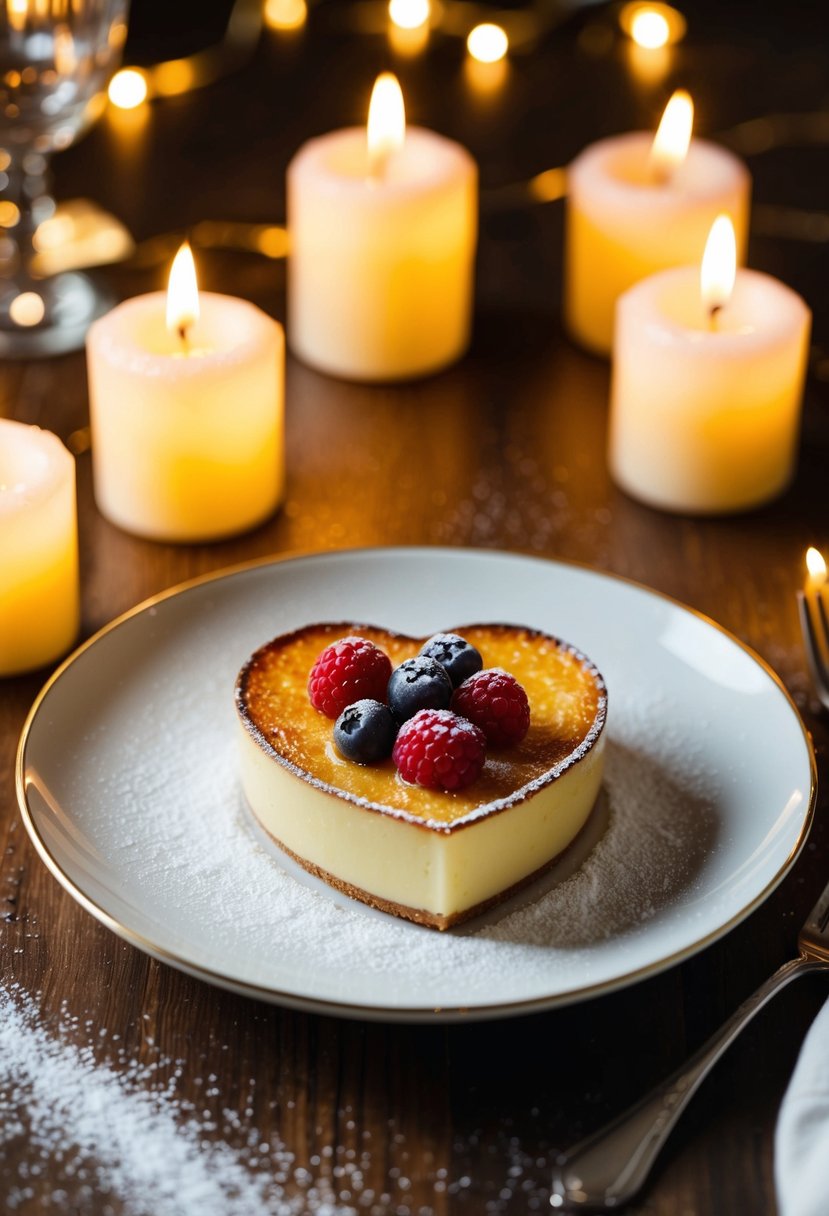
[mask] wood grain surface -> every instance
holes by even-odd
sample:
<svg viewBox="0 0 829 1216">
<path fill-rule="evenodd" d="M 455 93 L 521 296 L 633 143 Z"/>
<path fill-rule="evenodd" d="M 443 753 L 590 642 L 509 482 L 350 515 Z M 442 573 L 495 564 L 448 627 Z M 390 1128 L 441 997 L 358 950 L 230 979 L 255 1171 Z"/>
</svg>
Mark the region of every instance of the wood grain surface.
<svg viewBox="0 0 829 1216">
<path fill-rule="evenodd" d="M 654 513 L 613 488 L 605 460 L 609 368 L 570 346 L 559 325 L 562 204 L 507 206 L 500 188 L 566 161 L 591 138 L 655 121 L 672 86 L 685 83 L 697 96 L 699 129 L 710 134 L 766 113 L 817 110 L 824 99 L 827 59 L 798 5 L 782 8 L 758 27 L 757 6 L 688 5 L 690 32 L 665 79 L 647 86 L 635 77 L 608 8 L 589 9 L 512 62 L 497 94 L 477 97 L 464 76 L 461 43 L 435 38 L 424 57 L 397 63 L 383 38 L 347 31 L 339 3 L 320 5 L 305 31 L 289 38 L 267 31 L 251 65 L 207 90 L 156 104 L 140 117 L 111 115 L 54 164 L 58 197 L 90 196 L 122 217 L 139 240 L 210 218 L 276 222 L 283 217 L 284 169 L 293 150 L 310 135 L 362 118 L 375 72 L 397 67 L 413 119 L 464 141 L 480 162 L 483 193 L 475 342 L 462 364 L 423 384 L 370 388 L 327 379 L 293 361 L 288 366 L 288 488 L 278 516 L 249 535 L 216 545 L 172 546 L 137 540 L 105 522 L 93 503 L 89 451 L 78 455 L 84 637 L 145 598 L 185 579 L 249 558 L 361 546 L 416 543 L 505 549 L 579 562 L 641 581 L 713 617 L 756 650 L 780 674 L 812 730 L 822 773 L 829 734 L 808 686 L 794 603 L 808 543 L 829 548 L 826 490 L 829 444 L 827 244 L 753 234 L 750 261 L 800 289 L 814 309 L 816 354 L 809 383 L 798 481 L 781 501 L 746 516 L 702 521 Z M 217 990 L 150 960 L 91 919 L 46 871 L 26 837 L 15 803 L 13 765 L 19 730 L 47 671 L 0 682 L 0 984 L 28 995 L 44 1025 L 122 1069 L 126 1061 L 182 1060 L 177 1095 L 221 1115 L 205 1140 L 279 1139 L 293 1159 L 284 1188 L 296 1211 L 324 1211 L 317 1183 L 359 1211 L 415 1216 L 545 1211 L 554 1154 L 606 1120 L 684 1059 L 794 948 L 797 928 L 826 879 L 827 804 L 821 795 L 811 839 L 789 877 L 746 922 L 690 961 L 630 989 L 561 1011 L 493 1023 L 416 1028 L 352 1022 L 281 1010 Z M 772 1140 L 777 1108 L 805 1031 L 828 991 L 819 978 L 803 980 L 777 998 L 718 1066 L 674 1134 L 648 1189 L 629 1211 L 666 1216 L 741 1216 L 773 1212 Z M 66 439 L 88 425 L 85 357 L 0 367 L 0 415 L 40 424 Z M 120 1196 L 68 1177 L 52 1156 L 33 1174 L 27 1137 L 0 1138 L 0 1206 L 22 1213 L 135 1213 Z M 826 147 L 777 148 L 751 159 L 757 202 L 815 209 L 825 206 Z M 199 257 L 202 286 L 249 297 L 278 318 L 284 315 L 284 266 L 252 255 L 208 251 Z M 199 44 L 180 14 L 136 0 L 131 56 L 148 60 Z M 101 275 L 124 297 L 162 284 L 165 266 L 112 268 Z M 358 1195 L 351 1182 L 355 1160 L 363 1172 Z"/>
</svg>

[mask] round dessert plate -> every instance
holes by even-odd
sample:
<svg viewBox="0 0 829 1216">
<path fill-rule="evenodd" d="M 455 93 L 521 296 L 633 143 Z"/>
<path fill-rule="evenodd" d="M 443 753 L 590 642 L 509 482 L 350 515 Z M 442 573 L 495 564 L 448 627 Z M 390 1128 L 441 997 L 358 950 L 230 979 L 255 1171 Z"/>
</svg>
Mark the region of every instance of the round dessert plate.
<svg viewBox="0 0 829 1216">
<path fill-rule="evenodd" d="M 149 954 L 204 980 L 256 997 L 309 1010 L 354 1017 L 414 1021 L 497 1017 L 549 1008 L 621 987 L 674 964 L 722 935 L 752 911 L 782 879 L 803 846 L 816 795 L 814 755 L 796 708 L 774 674 L 736 639 L 702 616 L 636 584 L 570 565 L 494 552 L 441 549 L 376 549 L 322 554 L 244 567 L 196 581 L 147 602 L 105 628 L 65 662 L 41 692 L 24 729 L 18 756 L 18 793 L 25 825 L 46 865 L 78 902 L 111 929 Z M 506 622 L 534 627 L 566 639 L 593 658 L 609 685 L 608 742 L 603 793 L 585 833 L 551 874 L 483 917 L 441 934 L 354 902 L 297 868 L 257 829 L 242 800 L 236 770 L 235 677 L 250 653 L 275 635 L 325 619 L 364 622 L 418 636 L 478 622 Z"/>
</svg>

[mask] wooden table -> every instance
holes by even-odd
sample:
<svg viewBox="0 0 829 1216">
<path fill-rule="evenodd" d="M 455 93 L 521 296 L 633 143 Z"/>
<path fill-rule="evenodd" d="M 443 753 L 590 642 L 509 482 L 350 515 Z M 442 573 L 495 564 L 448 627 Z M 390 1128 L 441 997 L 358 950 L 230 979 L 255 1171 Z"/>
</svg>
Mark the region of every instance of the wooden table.
<svg viewBox="0 0 829 1216">
<path fill-rule="evenodd" d="M 609 481 L 604 455 L 609 368 L 574 349 L 562 334 L 558 315 L 562 229 L 561 206 L 512 205 L 499 188 L 563 163 L 590 138 L 654 121 L 671 86 L 686 83 L 697 96 L 700 129 L 714 133 L 761 114 L 818 109 L 827 58 L 798 8 L 779 11 L 780 28 L 740 25 L 739 13 L 700 3 L 668 79 L 649 85 L 636 78 L 608 14 L 594 10 L 512 62 L 502 87 L 487 98 L 473 94 L 463 74 L 461 43 L 437 39 L 422 58 L 398 63 L 412 118 L 464 140 L 480 161 L 484 192 L 475 343 L 464 363 L 426 383 L 372 389 L 327 379 L 292 361 L 288 369 L 288 490 L 281 513 L 257 531 L 228 543 L 180 547 L 142 542 L 111 527 L 94 509 L 88 450 L 78 458 L 84 637 L 141 600 L 187 578 L 250 558 L 312 550 L 411 543 L 508 549 L 584 563 L 641 581 L 712 616 L 775 667 L 800 706 L 823 765 L 828 734 L 809 689 L 793 599 L 807 544 L 829 545 L 825 472 L 829 450 L 827 362 L 817 351 L 808 393 L 799 476 L 782 501 L 742 518 L 694 520 L 658 514 L 624 497 Z M 825 881 L 826 797 L 821 798 L 810 842 L 785 882 L 741 927 L 684 964 L 625 991 L 563 1010 L 495 1023 L 410 1027 L 342 1021 L 257 1004 L 190 979 L 126 945 L 80 909 L 45 870 L 25 835 L 15 804 L 12 760 L 23 720 L 46 672 L 0 684 L 0 982 L 33 994 L 43 1025 L 115 1063 L 182 1058 L 179 1096 L 222 1113 L 204 1139 L 238 1145 L 277 1134 L 300 1167 L 341 1196 L 349 1177 L 334 1167 L 362 1157 L 362 1189 L 350 1198 L 359 1211 L 446 1214 L 545 1211 L 553 1155 L 633 1100 L 687 1055 L 793 950 L 796 930 Z M 55 164 L 59 197 L 88 194 L 126 220 L 138 239 L 185 228 L 201 219 L 276 220 L 283 215 L 283 172 L 290 153 L 309 135 L 362 117 L 372 78 L 389 60 L 384 38 L 347 31 L 340 4 L 321 8 L 303 35 L 266 35 L 250 67 L 205 91 L 165 102 L 126 125 L 107 119 Z M 635 1212 L 716 1216 L 773 1212 L 772 1138 L 777 1108 L 806 1028 L 827 993 L 820 978 L 796 984 L 761 1015 L 708 1081 L 676 1132 Z M 84 359 L 79 354 L 48 362 L 3 366 L 0 414 L 50 427 L 66 439 L 88 422 Z M 0 1195 L 19 1212 L 132 1212 L 119 1195 L 82 1189 L 52 1154 L 35 1173 L 25 1134 L 0 1147 Z M 769 212 L 752 237 L 751 263 L 781 276 L 806 296 L 815 311 L 815 342 L 829 343 L 826 244 L 769 236 Z M 825 147 L 774 149 L 752 159 L 757 202 L 809 209 L 825 205 Z M 200 256 L 202 285 L 248 296 L 280 318 L 284 309 L 282 263 L 216 251 Z M 135 1 L 134 55 L 158 56 L 162 18 Z M 114 268 L 105 277 L 125 296 L 162 283 L 161 263 L 148 269 Z M 308 1176 L 289 1174 L 286 1195 L 307 1194 Z M 177 54 L 187 41 L 167 35 L 163 51 Z M 57 1030 L 61 1006 L 77 1023 Z"/>
</svg>

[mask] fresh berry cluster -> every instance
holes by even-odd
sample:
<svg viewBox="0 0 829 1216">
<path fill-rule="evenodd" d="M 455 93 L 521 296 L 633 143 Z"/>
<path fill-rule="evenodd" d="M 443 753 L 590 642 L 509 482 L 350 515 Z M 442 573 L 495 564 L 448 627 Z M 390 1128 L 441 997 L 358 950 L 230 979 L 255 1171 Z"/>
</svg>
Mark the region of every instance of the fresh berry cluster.
<svg viewBox="0 0 829 1216">
<path fill-rule="evenodd" d="M 443 633 L 430 637 L 416 657 L 406 660 L 393 670 L 389 657 L 375 644 L 358 636 L 346 637 L 328 646 L 318 657 L 309 675 L 308 692 L 312 706 L 334 721 L 334 743 L 342 756 L 356 763 L 374 764 L 391 756 L 404 781 L 433 789 L 456 790 L 468 786 L 479 776 L 485 760 L 487 746 L 504 747 L 519 744 L 529 729 L 530 711 L 526 692 L 512 675 L 499 668 L 483 669 L 482 657 L 475 647 L 457 634 Z"/>
</svg>

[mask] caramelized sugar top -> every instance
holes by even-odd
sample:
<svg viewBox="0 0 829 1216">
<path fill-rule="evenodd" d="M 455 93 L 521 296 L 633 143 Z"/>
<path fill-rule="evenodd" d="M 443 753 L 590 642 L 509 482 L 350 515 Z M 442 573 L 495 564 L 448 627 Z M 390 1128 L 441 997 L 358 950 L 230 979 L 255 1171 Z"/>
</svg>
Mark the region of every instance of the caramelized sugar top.
<svg viewBox="0 0 829 1216">
<path fill-rule="evenodd" d="M 241 715 L 266 749 L 316 781 L 415 818 L 450 825 L 470 814 L 507 801 L 529 784 L 541 780 L 581 748 L 583 752 L 596 738 L 604 721 L 605 691 L 601 676 L 585 657 L 552 637 L 523 628 L 503 625 L 480 625 L 454 629 L 480 651 L 485 667 L 501 667 L 516 677 L 528 695 L 532 720 L 526 738 L 516 747 L 489 750 L 481 776 L 467 789 L 450 793 L 411 786 L 401 780 L 390 760 L 371 767 L 341 759 L 333 744 L 333 722 L 312 707 L 307 694 L 308 676 L 317 657 L 329 643 L 355 633 L 374 642 L 388 654 L 394 666 L 417 654 L 425 639 L 411 639 L 374 627 L 339 623 L 313 625 L 274 640 L 257 651 L 240 675 L 236 698 Z"/>
</svg>

